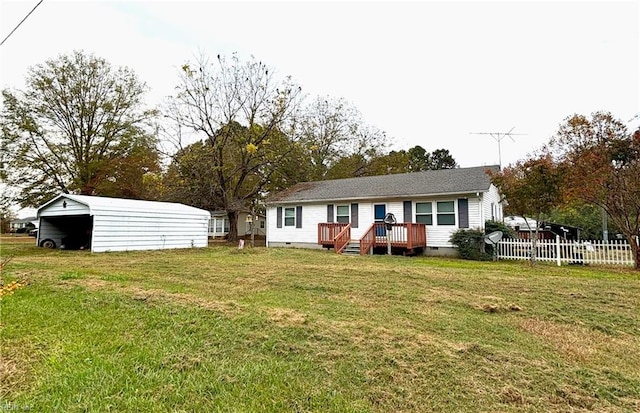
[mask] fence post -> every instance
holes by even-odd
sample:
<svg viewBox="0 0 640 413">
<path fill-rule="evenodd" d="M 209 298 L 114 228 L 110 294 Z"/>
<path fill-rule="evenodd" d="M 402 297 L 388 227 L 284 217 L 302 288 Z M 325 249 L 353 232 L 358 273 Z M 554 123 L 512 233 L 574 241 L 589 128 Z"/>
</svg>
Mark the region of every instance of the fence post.
<svg viewBox="0 0 640 413">
<path fill-rule="evenodd" d="M 556 235 L 556 256 L 557 266 L 561 266 L 561 255 L 560 236 L 558 235 Z"/>
</svg>

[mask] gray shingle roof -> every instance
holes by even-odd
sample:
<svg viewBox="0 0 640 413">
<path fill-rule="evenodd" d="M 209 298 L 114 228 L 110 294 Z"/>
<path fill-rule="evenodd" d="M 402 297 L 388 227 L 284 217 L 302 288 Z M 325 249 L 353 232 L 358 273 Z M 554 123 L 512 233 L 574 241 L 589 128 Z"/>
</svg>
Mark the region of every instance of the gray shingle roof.
<svg viewBox="0 0 640 413">
<path fill-rule="evenodd" d="M 459 194 L 488 191 L 491 182 L 486 170 L 498 171 L 498 166 L 483 166 L 478 167 L 438 170 L 399 174 L 373 176 L 322 181 L 299 183 L 288 189 L 272 196 L 268 199 L 267 204 L 279 203 L 339 200 L 388 198 Z"/>
</svg>

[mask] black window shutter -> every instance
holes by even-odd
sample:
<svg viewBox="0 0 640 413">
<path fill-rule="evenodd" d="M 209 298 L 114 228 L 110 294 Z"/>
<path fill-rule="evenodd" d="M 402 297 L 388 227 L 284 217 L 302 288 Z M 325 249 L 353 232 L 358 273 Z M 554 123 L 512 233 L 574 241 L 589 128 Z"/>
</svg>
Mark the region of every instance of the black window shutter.
<svg viewBox="0 0 640 413">
<path fill-rule="evenodd" d="M 277 228 L 282 228 L 282 207 L 277 207 L 277 217 L 276 224 Z"/>
<path fill-rule="evenodd" d="M 352 228 L 358 228 L 358 205 L 357 203 L 353 203 L 352 205 L 351 203 L 351 224 Z"/>
<path fill-rule="evenodd" d="M 297 206 L 296 209 L 296 228 L 302 228 L 302 206 Z"/>
<path fill-rule="evenodd" d="M 413 222 L 412 215 L 412 201 L 404 201 L 403 203 L 404 217 L 404 221 L 402 222 L 409 223 Z"/>
<path fill-rule="evenodd" d="M 327 207 L 327 221 L 328 223 L 332 223 L 334 219 L 334 205 L 332 204 L 328 204 Z"/>
<path fill-rule="evenodd" d="M 469 228 L 469 218 L 468 203 L 468 199 L 458 199 L 458 216 L 459 228 Z"/>
</svg>

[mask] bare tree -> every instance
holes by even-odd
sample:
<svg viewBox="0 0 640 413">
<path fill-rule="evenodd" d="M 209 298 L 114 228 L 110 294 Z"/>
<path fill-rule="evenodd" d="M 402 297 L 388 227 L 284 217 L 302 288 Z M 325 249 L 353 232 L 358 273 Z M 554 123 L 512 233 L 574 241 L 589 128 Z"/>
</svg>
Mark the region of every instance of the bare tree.
<svg viewBox="0 0 640 413">
<path fill-rule="evenodd" d="M 340 176 L 343 172 L 350 174 L 355 165 L 365 165 L 373 158 L 381 154 L 387 144 L 387 139 L 385 133 L 372 126 L 365 124 L 359 111 L 343 99 L 336 99 L 328 97 L 318 97 L 306 106 L 301 115 L 299 124 L 300 130 L 301 144 L 306 152 L 308 161 L 309 169 L 305 180 L 319 180 Z M 343 168 L 346 164 L 351 166 Z"/>
<path fill-rule="evenodd" d="M 165 113 L 180 132 L 178 141 L 182 140 L 182 134 L 190 134 L 190 139 L 200 140 L 207 146 L 208 166 L 205 170 L 194 170 L 191 174 L 210 174 L 207 191 L 200 199 L 206 206 L 218 205 L 227 212 L 230 226 L 229 240 L 236 240 L 238 215 L 241 211 L 255 212 L 250 210 L 277 168 L 278 163 L 291 149 L 291 139 L 287 138 L 292 129 L 302 89 L 287 78 L 283 81 L 276 80 L 272 69 L 253 58 L 246 62 L 241 62 L 235 53 L 229 61 L 219 54 L 213 63 L 203 56 L 194 63 L 185 63 L 179 72 L 179 84 L 176 88 L 177 93 L 169 99 Z M 173 163 L 180 164 L 180 156 L 174 156 Z M 180 167 L 187 168 L 187 163 L 183 162 Z M 184 154 L 178 150 L 177 155 Z M 191 164 L 196 168 L 197 162 Z"/>
</svg>

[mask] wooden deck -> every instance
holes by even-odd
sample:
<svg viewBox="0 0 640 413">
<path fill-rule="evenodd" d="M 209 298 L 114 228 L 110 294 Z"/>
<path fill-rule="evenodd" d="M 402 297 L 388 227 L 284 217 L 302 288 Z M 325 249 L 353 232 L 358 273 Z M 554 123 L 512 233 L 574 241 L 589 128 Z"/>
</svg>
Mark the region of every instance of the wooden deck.
<svg viewBox="0 0 640 413">
<path fill-rule="evenodd" d="M 426 248 L 426 225 L 414 223 L 401 223 L 393 224 L 391 230 L 387 230 L 384 223 L 375 223 L 370 226 L 360 239 L 351 240 L 351 224 L 332 223 L 320 223 L 318 226 L 318 244 L 326 248 L 333 248 L 338 254 L 344 249 L 349 242 L 356 241 L 360 243 L 360 255 L 368 254 L 374 248 L 387 247 L 387 233 L 391 242 L 391 247 L 395 249 L 401 249 L 407 252 L 413 252 L 416 248 Z"/>
</svg>

